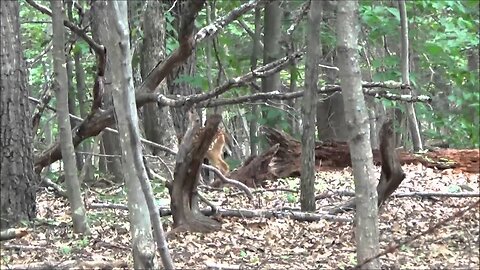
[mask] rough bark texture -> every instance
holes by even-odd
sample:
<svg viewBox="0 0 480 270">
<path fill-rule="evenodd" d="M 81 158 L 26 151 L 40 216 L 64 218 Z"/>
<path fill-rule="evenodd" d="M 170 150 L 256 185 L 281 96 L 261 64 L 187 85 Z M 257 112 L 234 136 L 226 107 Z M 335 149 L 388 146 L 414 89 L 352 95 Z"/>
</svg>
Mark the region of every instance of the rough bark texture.
<svg viewBox="0 0 480 270">
<path fill-rule="evenodd" d="M 156 0 L 148 2 L 144 15 L 143 28 L 143 43 L 141 49 L 141 77 L 145 80 L 150 71 L 154 68 L 157 63 L 165 58 L 165 24 L 164 11 L 162 5 L 162 1 Z M 143 106 L 143 123 L 146 139 L 173 148 L 177 145 L 174 132 L 172 119 L 168 107 L 160 107 L 154 103 L 150 103 Z M 167 87 L 165 83 L 161 83 L 157 91 L 163 94 L 167 94 Z M 152 148 L 153 154 L 156 155 L 160 153 L 158 148 Z"/>
<path fill-rule="evenodd" d="M 122 155 L 122 166 L 126 184 L 132 240 L 132 250 L 135 269 L 146 269 L 155 268 L 155 252 L 151 229 L 151 222 L 145 196 L 140 183 L 140 177 L 146 177 L 146 170 L 138 167 L 138 163 L 142 167 L 141 147 L 139 143 L 139 133 L 137 112 L 135 104 L 135 95 L 132 72 L 127 9 L 127 3 L 123 1 L 107 2 L 105 7 L 106 21 L 110 27 L 104 37 L 111 68 L 112 94 L 114 103 Z"/>
<path fill-rule="evenodd" d="M 86 216 L 86 211 L 83 202 L 78 175 L 74 145 L 72 142 L 72 133 L 69 113 L 68 94 L 68 83 L 65 53 L 65 33 L 63 24 L 64 16 L 63 3 L 56 0 L 51 0 L 52 14 L 53 44 L 54 82 L 54 86 L 57 102 L 57 114 L 59 133 L 61 146 L 62 158 L 64 166 L 66 188 L 72 214 L 73 227 L 75 232 L 80 233 L 88 233 L 89 229 Z"/>
<path fill-rule="evenodd" d="M 320 48 L 317 46 L 320 38 L 320 25 L 322 14 L 322 1 L 313 1 L 310 6 L 307 23 L 307 43 L 305 81 L 305 93 L 303 98 L 302 111 L 303 126 L 301 160 L 302 158 L 300 190 L 300 201 L 302 211 L 315 211 L 315 187 L 314 189 L 315 180 L 315 120 L 317 97 L 318 68 L 320 53 Z"/>
<path fill-rule="evenodd" d="M 380 154 L 382 162 L 381 173 L 380 181 L 377 186 L 378 200 L 379 207 L 398 187 L 405 177 L 405 173 L 404 173 L 397 155 L 395 149 L 394 135 L 393 128 L 393 121 L 388 119 L 382 126 L 379 137 L 380 137 Z"/>
<path fill-rule="evenodd" d="M 317 106 L 317 132 L 319 140 L 332 140 L 330 139 L 346 141 L 348 138 L 346 129 L 343 97 L 341 92 L 330 94 L 325 94 L 320 96 Z M 333 1 L 321 1 L 323 9 L 323 21 L 328 27 L 333 28 L 335 27 L 335 6 Z M 337 66 L 337 56 L 335 48 L 327 43 L 323 43 L 321 47 L 322 54 L 321 58 L 323 63 L 332 66 Z M 337 79 L 338 71 L 330 68 L 324 68 L 320 67 L 320 74 L 327 84 L 334 84 L 338 83 Z"/>
<path fill-rule="evenodd" d="M 263 55 L 263 63 L 266 64 L 274 61 L 280 58 L 280 47 L 281 29 L 282 11 L 279 1 L 273 1 L 265 4 L 264 25 L 264 31 L 263 42 L 264 46 Z M 274 74 L 262 79 L 262 91 L 265 92 L 273 91 L 277 91 L 281 88 L 280 79 L 280 73 L 276 73 Z M 269 124 L 274 124 L 281 120 L 279 115 L 277 119 L 268 119 Z M 266 119 L 266 113 L 262 117 Z"/>
<path fill-rule="evenodd" d="M 337 3 L 337 21 L 336 30 L 339 74 L 344 101 L 346 126 L 349 134 L 349 147 L 352 159 L 352 166 L 354 178 L 355 190 L 356 212 L 355 236 L 357 249 L 357 261 L 361 263 L 377 254 L 379 249 L 378 211 L 377 202 L 378 198 L 376 189 L 377 181 L 374 174 L 372 149 L 371 147 L 368 114 L 362 89 L 358 50 L 358 32 L 360 27 L 358 17 L 358 1 L 342 1 Z M 364 265 L 362 269 L 375 269 L 379 268 L 378 260 L 374 260 Z"/>
<path fill-rule="evenodd" d="M 92 33 L 93 39 L 106 48 L 108 53 L 107 62 L 105 68 L 105 74 L 104 95 L 103 100 L 105 107 L 113 107 L 112 88 L 112 84 L 114 75 L 113 74 L 117 68 L 112 66 L 112 57 L 116 57 L 109 53 L 109 47 L 114 45 L 108 43 L 106 39 L 110 32 L 113 26 L 109 24 L 106 7 L 108 2 L 106 0 L 93 1 L 91 10 L 92 14 Z M 110 132 L 104 132 L 102 136 L 102 142 L 106 155 L 121 155 L 118 135 Z M 122 166 L 119 158 L 111 157 L 104 157 L 108 170 L 114 177 L 115 182 L 120 183 L 124 181 L 124 176 L 122 172 Z M 116 124 L 112 123 L 108 126 L 116 129 Z"/>
<path fill-rule="evenodd" d="M 219 223 L 211 219 L 204 216 L 199 209 L 198 203 L 198 199 L 196 195 L 200 172 L 200 167 L 216 133 L 221 120 L 221 116 L 216 114 L 208 117 L 205 128 L 200 128 L 200 121 L 198 116 L 195 112 L 191 111 L 188 116 L 191 124 L 184 136 L 177 155 L 172 188 L 170 189 L 172 214 L 174 222 L 174 232 L 183 230 L 203 232 L 209 232 L 219 230 L 221 227 Z"/>
<path fill-rule="evenodd" d="M 0 1 L 1 34 L 0 45 L 1 72 L 0 107 L 0 194 L 0 230 L 14 225 L 21 220 L 31 220 L 35 217 L 36 205 L 36 187 L 38 178 L 33 169 L 32 130 L 28 97 L 29 95 L 26 80 L 26 71 L 20 39 L 19 6 L 19 1 Z"/>
<path fill-rule="evenodd" d="M 192 54 L 179 66 L 173 69 L 173 71 L 168 75 L 167 80 L 169 94 L 180 95 L 189 95 L 201 92 L 197 89 L 196 89 L 189 83 L 185 81 L 182 81 L 182 79 L 195 76 L 196 70 L 196 58 L 195 51 L 192 51 Z M 188 106 L 185 106 L 177 108 L 170 107 L 170 111 L 172 118 L 175 131 L 177 136 L 182 136 L 186 131 L 189 125 L 187 114 L 189 110 Z M 182 2 L 178 4 L 175 4 L 173 10 L 175 17 L 174 24 L 177 28 L 177 32 L 181 33 L 182 22 L 184 15 L 191 13 L 190 8 L 194 7 L 187 4 L 189 2 Z M 174 32 L 169 34 L 174 35 Z M 177 37 L 180 39 L 183 37 Z"/>
</svg>

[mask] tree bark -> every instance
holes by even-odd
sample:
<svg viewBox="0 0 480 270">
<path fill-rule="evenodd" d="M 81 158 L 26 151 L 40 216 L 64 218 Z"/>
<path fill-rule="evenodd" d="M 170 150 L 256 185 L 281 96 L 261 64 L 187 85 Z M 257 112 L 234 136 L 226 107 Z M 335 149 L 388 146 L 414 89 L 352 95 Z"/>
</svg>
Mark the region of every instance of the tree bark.
<svg viewBox="0 0 480 270">
<path fill-rule="evenodd" d="M 193 50 L 191 55 L 179 66 L 173 69 L 167 77 L 168 93 L 175 95 L 183 95 L 185 96 L 201 92 L 186 81 L 176 81 L 179 79 L 195 76 L 196 70 L 196 57 L 195 50 Z M 170 111 L 177 138 L 184 135 L 189 125 L 188 118 L 188 112 L 189 110 L 188 106 L 185 106 L 176 108 L 170 107 Z M 188 9 L 194 6 L 184 4 L 174 4 L 174 10 L 175 18 L 173 22 L 177 30 L 177 33 L 181 33 L 182 22 L 182 15 L 191 13 Z M 170 35 L 175 36 L 175 33 L 170 33 Z M 200 116 L 202 111 L 198 110 Z M 173 0 L 168 1 L 173 4 Z"/>
<path fill-rule="evenodd" d="M 265 4 L 264 25 L 264 32 L 263 41 L 264 45 L 263 56 L 263 63 L 265 64 L 270 63 L 280 58 L 280 47 L 281 29 L 282 11 L 279 1 L 273 1 Z M 280 73 L 276 73 L 262 79 L 262 91 L 265 92 L 276 91 L 280 90 L 281 85 L 280 82 Z M 278 116 L 273 119 L 267 118 L 267 114 L 264 112 L 263 118 L 268 121 L 267 125 L 277 126 L 275 124 L 282 120 L 280 116 Z"/>
<path fill-rule="evenodd" d="M 301 156 L 302 162 L 301 171 L 300 194 L 301 211 L 308 211 L 312 212 L 316 210 L 315 203 L 315 166 L 315 123 L 317 96 L 317 85 L 319 73 L 318 68 L 320 53 L 320 49 L 318 45 L 320 38 L 320 26 L 322 14 L 322 1 L 313 1 L 310 6 L 310 10 L 308 16 L 306 38 L 307 45 L 305 75 L 305 93 L 303 98 L 302 113 L 303 124 L 302 141 L 302 152 Z"/>
<path fill-rule="evenodd" d="M 369 122 L 361 82 L 361 75 L 358 56 L 358 33 L 359 29 L 358 12 L 358 1 L 338 1 L 337 6 L 337 47 L 340 79 L 342 91 L 344 98 L 345 118 L 349 135 L 349 146 L 352 159 L 352 165 L 355 185 L 356 219 L 355 234 L 357 245 L 357 262 L 361 263 L 377 254 L 379 249 L 378 209 L 377 202 L 376 179 L 374 175 L 372 150 L 370 143 Z M 373 260 L 361 267 L 364 269 L 379 269 L 379 260 Z"/>
<path fill-rule="evenodd" d="M 408 24 L 408 20 L 406 12 L 406 7 L 405 0 L 399 0 L 398 2 L 400 14 L 401 28 L 401 59 L 402 79 L 402 83 L 408 85 L 410 84 L 409 75 L 409 47 Z M 418 151 L 423 150 L 423 146 L 418 123 L 413 103 L 407 103 L 406 106 L 408 125 L 412 139 L 414 151 Z M 404 94 L 412 94 L 412 90 L 406 89 Z"/>
<path fill-rule="evenodd" d="M 203 160 L 212 142 L 221 121 L 221 116 L 216 114 L 209 116 L 204 128 L 200 130 L 200 122 L 198 114 L 192 109 L 189 113 L 190 126 L 185 134 L 183 138 L 177 155 L 174 176 L 174 180 L 170 192 L 172 213 L 174 222 L 173 227 L 175 229 L 168 234 L 185 230 L 191 231 L 204 232 L 210 232 L 219 230 L 222 226 L 214 220 L 207 218 L 201 213 L 198 203 L 197 188 L 199 181 L 200 168 L 203 163 Z"/>
<path fill-rule="evenodd" d="M 107 43 L 106 38 L 110 33 L 112 27 L 108 21 L 106 6 L 107 6 L 107 1 L 103 0 L 92 2 L 91 13 L 92 11 L 92 38 L 98 43 L 104 45 L 108 54 L 109 47 L 115 45 Z M 110 54 L 105 67 L 105 74 L 104 95 L 103 99 L 105 107 L 113 107 L 112 91 L 113 73 L 117 71 L 115 66 L 113 67 L 110 60 L 113 56 Z M 114 155 L 116 156 L 121 155 L 120 148 L 119 135 L 108 132 L 102 133 L 102 144 L 106 155 Z M 114 181 L 118 183 L 124 182 L 124 175 L 122 172 L 122 166 L 119 158 L 111 157 L 103 157 L 104 160 L 110 173 L 114 176 Z M 116 124 L 109 124 L 108 127 L 116 128 Z"/>
<path fill-rule="evenodd" d="M 152 1 L 148 1 L 144 15 L 143 28 L 144 33 L 141 56 L 141 75 L 144 81 L 150 72 L 158 62 L 165 58 L 165 21 L 162 1 L 156 0 Z M 177 144 L 171 115 L 168 107 L 164 106 L 160 107 L 155 103 L 147 104 L 143 107 L 143 122 L 146 139 L 171 148 L 177 147 Z M 161 94 L 168 94 L 167 84 L 163 83 L 159 85 L 160 90 L 156 90 Z M 154 155 L 160 154 L 159 149 L 153 147 L 152 151 Z"/>
<path fill-rule="evenodd" d="M 86 211 L 83 203 L 77 169 L 75 152 L 73 144 L 68 102 L 68 83 L 65 53 L 65 33 L 63 23 L 65 15 L 64 14 L 63 5 L 61 1 L 51 0 L 52 16 L 53 40 L 54 87 L 56 95 L 57 103 L 57 114 L 62 155 L 65 173 L 65 180 L 68 198 L 71 208 L 74 231 L 78 233 L 88 233 L 90 232 L 86 216 Z"/>
<path fill-rule="evenodd" d="M 16 225 L 21 220 L 34 220 L 36 212 L 36 190 L 38 183 L 38 176 L 33 169 L 33 158 L 32 129 L 30 115 L 30 108 L 28 99 L 29 93 L 27 88 L 26 67 L 22 53 L 23 52 L 20 39 L 19 6 L 19 1 L 0 1 L 0 24 L 2 36 L 0 40 L 1 77 L 0 82 L 0 127 L 1 131 L 0 142 L 0 230 Z"/>
<path fill-rule="evenodd" d="M 107 4 L 107 19 L 111 28 L 106 40 L 110 45 L 109 55 L 112 66 L 117 67 L 113 73 L 113 96 L 120 136 L 120 142 L 122 150 L 123 171 L 126 177 L 127 194 L 130 217 L 134 264 L 135 269 L 146 269 L 155 268 L 155 261 L 154 242 L 152 241 L 151 224 L 153 227 L 163 264 L 166 269 L 175 269 L 169 253 L 158 211 L 154 202 L 153 194 L 143 162 L 137 111 L 133 81 L 131 52 L 130 47 L 128 22 L 127 1 L 114 1 Z"/>
<path fill-rule="evenodd" d="M 320 96 L 317 106 L 317 132 L 319 140 L 338 140 L 347 141 L 348 136 L 346 128 L 344 106 L 343 101 L 343 97 L 341 92 L 330 94 L 324 94 Z M 323 9 L 323 22 L 330 28 L 335 28 L 335 6 L 333 1 L 321 1 Z M 337 54 L 335 48 L 326 43 L 320 45 L 322 53 L 321 59 L 325 63 L 331 66 L 337 66 Z M 336 80 L 338 76 L 338 70 L 320 67 L 320 74 L 327 84 L 336 84 Z"/>
<path fill-rule="evenodd" d="M 256 68 L 257 66 L 258 59 L 260 55 L 261 51 L 261 31 L 262 27 L 261 25 L 262 11 L 260 7 L 255 7 L 255 29 L 254 36 L 252 42 L 253 42 L 252 46 L 253 48 L 250 61 L 252 69 Z M 258 148 L 258 136 L 257 132 L 258 126 L 257 124 L 259 107 L 256 105 L 252 105 L 251 110 L 249 122 L 250 151 L 250 155 L 256 155 Z M 251 87 L 253 94 L 255 91 Z"/>
</svg>

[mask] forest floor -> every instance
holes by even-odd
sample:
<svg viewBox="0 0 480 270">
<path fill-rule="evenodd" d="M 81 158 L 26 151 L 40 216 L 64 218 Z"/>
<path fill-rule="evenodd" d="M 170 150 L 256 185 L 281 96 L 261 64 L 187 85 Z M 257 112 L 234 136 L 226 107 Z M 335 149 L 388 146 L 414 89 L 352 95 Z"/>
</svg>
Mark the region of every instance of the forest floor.
<svg viewBox="0 0 480 270">
<path fill-rule="evenodd" d="M 207 269 L 209 265 L 226 265 L 232 269 L 345 269 L 356 265 L 354 228 L 352 223 L 323 220 L 312 222 L 302 222 L 287 218 L 253 218 L 221 217 L 222 231 L 206 234 L 182 232 L 168 240 L 170 251 L 177 269 Z M 81 261 L 115 261 L 132 268 L 128 214 L 126 210 L 112 209 L 88 209 L 92 232 L 91 236 L 82 236 L 73 233 L 69 207 L 65 199 L 55 196 L 52 192 L 44 190 L 38 194 L 36 225 L 28 224 L 28 234 L 21 238 L 2 242 L 0 269 L 6 269 L 31 263 L 49 262 L 50 267 L 68 261 L 77 265 Z M 382 268 L 397 269 L 480 269 L 479 252 L 480 238 L 479 233 L 480 209 L 476 207 L 460 217 L 448 222 L 432 233 L 423 235 L 416 240 L 380 258 Z M 379 220 L 381 251 L 396 243 L 407 241 L 479 199 L 458 197 L 391 197 L 381 211 Z M 265 190 L 254 192 L 255 199 L 251 201 L 235 188 L 224 188 L 220 190 L 202 190 L 206 197 L 221 208 L 236 209 L 274 209 L 281 210 L 298 208 L 298 192 L 293 192 L 298 186 L 298 179 L 284 179 L 271 184 Z M 479 175 L 450 170 L 437 171 L 420 165 L 403 165 L 407 177 L 396 192 L 433 192 L 456 193 L 462 192 L 479 193 Z M 354 190 L 351 169 L 319 172 L 316 187 L 317 194 L 331 191 L 332 195 L 316 201 L 318 209 L 341 204 L 351 198 L 333 194 L 339 190 Z M 102 202 L 125 203 L 123 189 L 109 190 L 92 188 L 85 199 L 87 203 Z M 171 217 L 164 217 L 165 230 L 171 230 Z M 353 213 L 344 213 L 338 216 L 354 220 Z M 169 202 L 167 197 L 158 199 L 159 205 Z"/>
</svg>

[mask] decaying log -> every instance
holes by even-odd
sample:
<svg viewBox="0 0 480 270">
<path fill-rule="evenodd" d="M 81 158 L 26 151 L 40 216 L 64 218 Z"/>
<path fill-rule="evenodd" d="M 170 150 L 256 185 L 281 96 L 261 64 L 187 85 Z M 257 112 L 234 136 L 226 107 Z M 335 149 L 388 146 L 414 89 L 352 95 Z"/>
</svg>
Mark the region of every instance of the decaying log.
<svg viewBox="0 0 480 270">
<path fill-rule="evenodd" d="M 28 234 L 28 233 L 27 229 L 26 229 L 11 228 L 7 229 L 0 231 L 0 241 L 8 240 L 16 238 L 20 238 Z"/>
<path fill-rule="evenodd" d="M 235 171 L 230 174 L 231 178 L 241 181 L 250 187 L 261 186 L 265 180 L 275 180 L 279 178 L 292 177 L 297 177 L 300 175 L 301 161 L 301 146 L 300 142 L 284 132 L 268 127 L 262 127 L 260 130 L 265 136 L 271 148 L 265 152 L 256 156 L 249 157 L 245 163 Z M 416 164 L 421 163 L 426 167 L 438 169 L 458 169 L 465 172 L 478 173 L 480 169 L 479 156 L 480 154 L 478 149 L 466 149 L 462 150 L 448 149 L 436 149 L 436 150 L 421 154 L 414 154 L 404 151 L 396 150 L 400 164 Z M 322 142 L 316 142 L 315 150 L 316 162 L 315 164 L 317 171 L 323 170 L 345 168 L 351 166 L 351 162 L 348 143 L 340 141 L 326 141 Z M 381 150 L 373 150 L 374 164 L 378 165 L 382 164 Z M 276 147 L 274 152 L 272 147 Z"/>
<path fill-rule="evenodd" d="M 199 118 L 195 111 L 191 110 L 189 115 L 191 124 L 184 136 L 180 145 L 176 160 L 174 175 L 174 180 L 169 190 L 171 199 L 171 204 L 172 214 L 174 222 L 173 226 L 174 228 L 168 235 L 174 234 L 175 232 L 182 231 L 210 232 L 218 230 L 222 227 L 218 222 L 203 215 L 199 209 L 198 203 L 197 188 L 199 182 L 200 170 L 206 153 L 217 131 L 221 119 L 221 115 L 212 115 L 207 119 L 205 128 L 200 128 Z"/>
<path fill-rule="evenodd" d="M 262 154 L 258 156 L 252 156 L 247 159 L 241 167 L 233 171 L 229 174 L 229 178 L 235 179 L 243 183 L 249 187 L 254 187 L 257 185 L 261 185 L 261 182 L 268 179 L 272 179 L 277 178 L 270 171 L 268 168 L 270 164 L 272 159 L 279 149 L 280 145 L 279 144 L 275 144 Z M 215 184 L 221 184 L 218 180 Z"/>
</svg>

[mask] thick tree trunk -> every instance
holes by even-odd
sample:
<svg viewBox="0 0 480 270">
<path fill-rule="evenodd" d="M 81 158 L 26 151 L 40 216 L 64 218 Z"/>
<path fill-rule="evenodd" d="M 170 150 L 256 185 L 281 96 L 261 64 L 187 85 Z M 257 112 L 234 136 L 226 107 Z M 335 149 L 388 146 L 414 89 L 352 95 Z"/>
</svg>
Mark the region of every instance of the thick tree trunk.
<svg viewBox="0 0 480 270">
<path fill-rule="evenodd" d="M 27 87 L 26 69 L 20 40 L 19 1 L 0 1 L 1 38 L 0 39 L 1 78 L 0 83 L 0 127 L 1 131 L 0 142 L 0 230 L 16 225 L 20 220 L 31 220 L 35 218 L 36 208 L 36 190 L 38 183 L 38 177 L 33 169 L 33 157 L 32 130 L 28 97 L 29 93 Z"/>
<path fill-rule="evenodd" d="M 125 174 L 132 241 L 132 247 L 135 269 L 149 269 L 156 268 L 154 243 L 152 238 L 151 227 L 153 226 L 164 267 L 172 270 L 174 266 L 169 254 L 158 212 L 154 203 L 153 194 L 143 162 L 137 111 L 135 100 L 135 95 L 132 72 L 132 62 L 129 37 L 127 2 L 123 1 L 115 1 L 107 3 L 106 10 L 108 26 L 111 26 L 109 34 L 105 37 L 112 67 L 117 67 L 112 72 L 113 95 L 117 124 L 119 129 L 123 168 L 123 173 Z"/>
<path fill-rule="evenodd" d="M 331 94 L 321 95 L 317 105 L 317 134 L 319 140 L 339 140 L 346 141 L 348 137 L 346 128 L 344 106 L 343 101 L 343 97 L 341 92 Z M 327 27 L 334 28 L 335 26 L 335 6 L 333 1 L 321 1 L 323 9 L 323 20 Z M 337 56 L 335 48 L 326 43 L 321 45 L 322 54 L 321 58 L 323 62 L 331 66 L 337 66 Z M 320 73 L 327 84 L 335 84 L 338 76 L 338 70 L 327 68 L 320 68 Z"/>
<path fill-rule="evenodd" d="M 263 63 L 265 64 L 273 62 L 281 57 L 280 45 L 281 33 L 282 10 L 279 1 L 273 1 L 265 4 L 264 25 L 264 32 L 263 41 L 264 45 L 263 56 Z M 262 79 L 262 92 L 278 91 L 281 89 L 280 78 L 280 73 L 276 73 Z M 268 120 L 267 125 L 274 126 L 279 122 L 282 121 L 281 116 L 279 116 L 272 118 L 267 118 L 268 114 L 264 113 L 263 118 Z"/>
<path fill-rule="evenodd" d="M 261 8 L 257 7 L 255 9 L 255 30 L 253 40 L 252 39 L 253 44 L 252 46 L 253 48 L 250 61 L 252 69 L 256 69 L 258 60 L 261 52 L 261 30 L 262 28 L 261 24 L 262 12 Z M 258 147 L 258 136 L 257 132 L 258 126 L 257 124 L 259 107 L 256 105 L 252 105 L 251 110 L 249 122 L 250 151 L 250 155 L 256 155 Z M 254 92 L 253 88 L 250 89 Z"/>
<path fill-rule="evenodd" d="M 349 147 L 352 159 L 352 166 L 354 178 L 356 210 L 355 221 L 355 235 L 357 250 L 357 262 L 362 263 L 378 253 L 379 247 L 378 208 L 377 203 L 378 199 L 376 187 L 377 181 L 374 174 L 372 149 L 371 147 L 368 114 L 362 89 L 358 50 L 358 32 L 360 27 L 358 17 L 358 1 L 339 1 L 337 5 L 337 21 L 336 30 L 339 74 L 344 101 L 346 126 L 349 134 Z M 377 259 L 363 265 L 361 269 L 378 269 L 380 265 Z"/>
<path fill-rule="evenodd" d="M 164 12 L 162 4 L 160 0 L 148 1 L 144 15 L 143 32 L 143 43 L 141 53 L 141 77 L 145 80 L 150 71 L 153 69 L 158 62 L 165 58 L 165 25 Z M 143 108 L 143 122 L 146 139 L 157 143 L 163 145 L 173 148 L 177 146 L 177 142 L 175 140 L 175 136 L 172 119 L 168 107 L 159 107 L 156 103 L 146 104 Z M 157 91 L 163 94 L 167 94 L 168 90 L 166 84 L 162 83 Z M 160 153 L 157 148 L 152 148 L 153 154 L 156 155 Z"/>
<path fill-rule="evenodd" d="M 222 226 L 214 220 L 205 217 L 201 212 L 198 205 L 197 188 L 199 182 L 200 170 L 204 158 L 212 142 L 221 121 L 221 116 L 216 114 L 208 117 L 205 128 L 200 128 L 200 122 L 198 114 L 192 110 L 189 114 L 190 126 L 182 140 L 177 156 L 173 183 L 170 191 L 172 215 L 174 222 L 174 229 L 171 233 L 187 230 L 189 231 L 208 232 L 219 230 Z"/>
<path fill-rule="evenodd" d="M 111 26 L 108 21 L 106 6 L 108 1 L 100 0 L 92 3 L 91 13 L 92 11 L 92 35 L 93 39 L 107 48 L 107 54 L 109 47 L 113 45 L 107 43 L 106 38 L 109 34 L 111 30 Z M 107 61 L 105 69 L 105 81 L 107 82 L 104 86 L 104 107 L 113 107 L 112 89 L 113 75 L 117 68 L 111 65 L 111 61 Z M 120 144 L 118 135 L 110 132 L 105 132 L 102 136 L 102 143 L 106 155 L 110 155 L 117 156 L 121 155 L 120 148 Z M 114 177 L 115 182 L 120 183 L 124 182 L 124 176 L 122 170 L 122 165 L 120 159 L 115 157 L 104 157 L 108 170 Z M 112 124 L 108 126 L 116 129 L 116 124 Z M 109 55 L 109 59 L 111 59 L 113 55 Z"/>
</svg>

